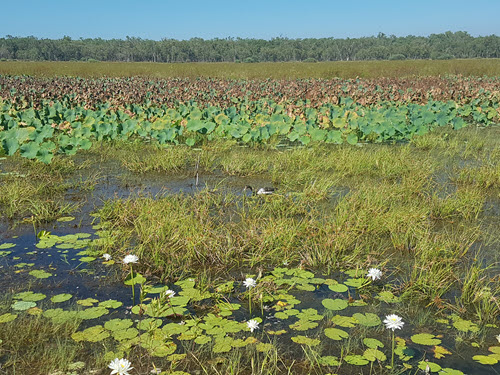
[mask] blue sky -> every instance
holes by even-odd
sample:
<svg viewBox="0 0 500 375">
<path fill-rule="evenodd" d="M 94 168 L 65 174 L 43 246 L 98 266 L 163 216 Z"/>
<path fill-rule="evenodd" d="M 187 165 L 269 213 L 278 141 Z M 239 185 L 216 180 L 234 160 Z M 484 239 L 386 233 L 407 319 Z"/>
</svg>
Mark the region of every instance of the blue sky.
<svg viewBox="0 0 500 375">
<path fill-rule="evenodd" d="M 376 35 L 380 32 L 399 36 L 414 35 L 426 35 L 448 31 L 466 31 L 473 35 L 500 35 L 500 0 L 424 0 L 416 1 L 398 0 L 357 0 L 352 1 L 342 0 L 293 0 L 213 1 L 183 0 L 173 1 L 149 0 L 140 1 L 120 0 L 79 0 L 19 0 L 2 2 L 1 9 L 0 35 L 26 36 L 31 35 L 42 38 L 60 38 L 67 35 L 73 38 L 123 38 L 130 36 L 158 40 L 164 38 L 185 39 L 200 37 L 205 39 L 233 37 L 270 39 L 279 36 L 294 38 L 322 37 L 351 38 Z"/>
</svg>

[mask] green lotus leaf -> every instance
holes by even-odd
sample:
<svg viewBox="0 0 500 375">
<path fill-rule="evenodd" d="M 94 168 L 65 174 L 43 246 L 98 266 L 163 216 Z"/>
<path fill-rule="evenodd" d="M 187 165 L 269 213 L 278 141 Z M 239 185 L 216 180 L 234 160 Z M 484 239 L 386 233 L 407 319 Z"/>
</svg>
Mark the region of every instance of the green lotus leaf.
<svg viewBox="0 0 500 375">
<path fill-rule="evenodd" d="M 333 284 L 328 286 L 330 290 L 335 291 L 333 292 L 343 293 L 347 291 L 348 291 L 348 287 L 346 285 L 339 283 L 335 284 Z"/>
<path fill-rule="evenodd" d="M 357 313 L 353 314 L 353 316 L 354 320 L 355 318 L 359 324 L 368 327 L 373 327 L 377 326 L 381 324 L 381 320 L 380 319 L 376 314 L 372 313 L 360 314 L 362 313 Z"/>
<path fill-rule="evenodd" d="M 112 319 L 104 323 L 104 328 L 111 331 L 125 330 L 133 325 L 133 321 L 130 319 Z"/>
<path fill-rule="evenodd" d="M 27 301 L 15 301 L 11 306 L 12 309 L 20 311 L 28 310 L 28 309 L 36 306 L 36 304 L 35 302 Z"/>
<path fill-rule="evenodd" d="M 63 293 L 61 294 L 56 295 L 50 298 L 53 303 L 59 303 L 67 301 L 72 298 L 72 295 L 68 293 Z"/>
<path fill-rule="evenodd" d="M 357 323 L 358 321 L 352 317 L 336 315 L 337 316 L 332 317 L 331 320 L 334 324 L 343 327 L 354 327 Z"/>
<path fill-rule="evenodd" d="M 123 303 L 119 301 L 113 300 L 107 300 L 99 303 L 98 306 L 101 307 L 108 309 L 115 309 L 123 305 Z"/>
<path fill-rule="evenodd" d="M 0 250 L 3 250 L 15 247 L 16 245 L 13 243 L 3 243 L 1 244 L 0 245 Z"/>
<path fill-rule="evenodd" d="M 35 293 L 31 291 L 27 291 L 29 292 L 24 292 L 18 293 L 13 296 L 14 299 L 19 299 L 28 302 L 36 302 L 42 300 L 46 298 L 46 295 L 42 293 Z"/>
<path fill-rule="evenodd" d="M 349 337 L 349 335 L 346 331 L 336 328 L 325 328 L 324 332 L 325 336 L 326 336 L 333 340 L 341 340 L 345 338 Z"/>
<path fill-rule="evenodd" d="M 196 344 L 201 345 L 207 344 L 208 342 L 212 341 L 212 338 L 209 336 L 203 335 L 201 335 L 197 337 L 196 338 L 194 341 Z"/>
<path fill-rule="evenodd" d="M 349 364 L 358 366 L 362 366 L 368 364 L 369 362 L 364 356 L 358 355 L 348 355 L 344 357 L 344 361 Z"/>
<path fill-rule="evenodd" d="M 137 324 L 137 328 L 140 330 L 145 330 L 147 331 L 156 328 L 160 327 L 163 323 L 161 319 L 149 318 L 141 320 Z"/>
<path fill-rule="evenodd" d="M 120 341 L 129 340 L 134 338 L 138 335 L 139 331 L 135 328 L 131 328 L 116 330 L 112 331 L 112 335 L 115 340 Z"/>
<path fill-rule="evenodd" d="M 433 362 L 427 361 L 420 361 L 418 365 L 418 368 L 425 371 L 428 365 L 430 372 L 438 372 L 441 370 L 441 366 Z"/>
<path fill-rule="evenodd" d="M 382 348 L 384 347 L 384 344 L 378 340 L 373 338 L 364 338 L 363 341 L 364 345 L 368 347 L 373 349 Z"/>
<path fill-rule="evenodd" d="M 43 270 L 32 270 L 34 271 L 30 271 L 29 274 L 30 275 L 37 278 L 42 279 L 44 279 L 53 276 L 52 274 Z"/>
<path fill-rule="evenodd" d="M 77 342 L 81 341 L 98 342 L 104 340 L 111 335 L 100 325 L 94 326 L 81 331 L 73 333 L 71 336 Z"/>
<path fill-rule="evenodd" d="M 308 330 L 314 328 L 318 326 L 318 323 L 306 320 L 300 320 L 288 326 L 292 329 L 294 330 L 303 331 Z"/>
<path fill-rule="evenodd" d="M 374 348 L 369 348 L 363 353 L 363 357 L 367 359 L 368 361 L 373 362 L 378 361 L 382 362 L 386 360 L 387 359 L 386 355 L 382 352 Z"/>
<path fill-rule="evenodd" d="M 323 306 L 327 309 L 337 311 L 345 309 L 348 305 L 348 301 L 341 299 L 326 299 L 322 300 L 322 302 Z"/>
<path fill-rule="evenodd" d="M 475 355 L 477 356 L 473 356 L 472 359 L 477 362 L 484 365 L 494 365 L 498 363 L 500 361 L 494 357 L 490 355 L 487 356 L 483 355 Z"/>
<path fill-rule="evenodd" d="M 340 365 L 340 363 L 337 357 L 333 356 L 325 356 L 317 358 L 318 362 L 320 365 L 325 366 L 336 367 Z"/>
<path fill-rule="evenodd" d="M 89 307 L 94 305 L 92 304 L 99 302 L 97 299 L 91 298 L 86 298 L 88 299 L 77 300 L 76 303 L 82 306 Z"/>
<path fill-rule="evenodd" d="M 109 313 L 109 310 L 103 307 L 98 306 L 100 307 L 91 307 L 87 309 L 78 312 L 78 317 L 85 320 L 98 318 Z"/>
<path fill-rule="evenodd" d="M 439 345 L 441 342 L 441 340 L 436 338 L 436 336 L 431 334 L 425 333 L 419 333 L 421 334 L 416 334 L 411 336 L 411 339 L 414 343 L 422 345 L 426 345 L 430 346 Z"/>
<path fill-rule="evenodd" d="M 305 336 L 299 335 L 297 336 L 291 337 L 291 340 L 298 344 L 312 346 L 316 346 L 320 344 L 320 340 L 318 339 L 313 339 Z"/>
<path fill-rule="evenodd" d="M 6 323 L 12 321 L 17 318 L 18 314 L 6 313 L 1 315 L 0 316 L 0 323 Z"/>
</svg>

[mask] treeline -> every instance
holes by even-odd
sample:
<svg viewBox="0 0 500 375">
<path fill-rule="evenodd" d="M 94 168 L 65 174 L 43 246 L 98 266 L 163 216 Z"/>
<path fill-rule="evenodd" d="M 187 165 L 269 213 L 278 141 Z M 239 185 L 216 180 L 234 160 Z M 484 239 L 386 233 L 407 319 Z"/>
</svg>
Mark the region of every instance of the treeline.
<svg viewBox="0 0 500 375">
<path fill-rule="evenodd" d="M 453 33 L 449 31 L 441 34 L 432 34 L 428 37 L 414 36 L 398 37 L 381 33 L 372 37 L 337 39 L 333 38 L 303 39 L 274 38 L 270 40 L 233 38 L 204 40 L 200 38 L 185 40 L 163 39 L 159 41 L 131 37 L 107 40 L 99 38 L 74 40 L 67 36 L 61 39 L 40 39 L 32 36 L 26 37 L 14 37 L 9 35 L 0 39 L 0 60 L 9 59 L 40 61 L 118 61 L 137 62 L 141 61 L 158 62 L 240 62 L 329 61 L 423 59 L 482 58 L 500 58 L 500 37 L 495 35 L 475 37 L 463 31 Z"/>
</svg>

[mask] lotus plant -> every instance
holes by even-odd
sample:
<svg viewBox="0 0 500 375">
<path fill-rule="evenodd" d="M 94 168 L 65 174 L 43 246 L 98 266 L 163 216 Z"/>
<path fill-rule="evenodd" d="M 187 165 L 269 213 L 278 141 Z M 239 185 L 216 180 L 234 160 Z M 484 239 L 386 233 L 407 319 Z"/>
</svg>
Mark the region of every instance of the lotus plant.
<svg viewBox="0 0 500 375">
<path fill-rule="evenodd" d="M 392 331 L 392 350 L 391 365 L 391 369 L 394 365 L 394 357 L 395 335 L 395 330 L 397 329 L 401 329 L 405 323 L 401 320 L 403 319 L 397 315 L 393 314 L 392 314 L 385 317 L 387 318 L 383 321 L 386 326 L 387 329 L 391 329 Z"/>
</svg>

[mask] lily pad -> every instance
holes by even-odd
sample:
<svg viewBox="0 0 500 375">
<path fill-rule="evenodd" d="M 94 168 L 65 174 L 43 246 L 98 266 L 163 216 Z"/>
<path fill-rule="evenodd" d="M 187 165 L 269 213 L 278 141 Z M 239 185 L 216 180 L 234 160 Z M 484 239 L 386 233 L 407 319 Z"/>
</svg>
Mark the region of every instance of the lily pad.
<svg viewBox="0 0 500 375">
<path fill-rule="evenodd" d="M 373 362 L 378 361 L 382 362 L 386 360 L 387 359 L 386 355 L 382 352 L 378 350 L 373 348 L 369 348 L 363 353 L 363 357 L 367 359 L 368 361 Z"/>
<path fill-rule="evenodd" d="M 13 296 L 14 299 L 19 299 L 28 302 L 36 302 L 42 300 L 46 298 L 46 295 L 42 293 L 35 293 L 31 291 L 26 291 L 28 292 L 22 292 L 18 293 Z"/>
<path fill-rule="evenodd" d="M 369 348 L 375 349 L 384 347 L 384 344 L 380 341 L 376 339 L 372 338 L 364 338 L 363 341 L 364 344 Z"/>
<path fill-rule="evenodd" d="M 78 312 L 78 317 L 85 320 L 93 319 L 98 318 L 109 313 L 109 310 L 103 307 L 91 307 L 89 308 Z"/>
<path fill-rule="evenodd" d="M 97 299 L 91 298 L 86 298 L 88 299 L 77 300 L 76 303 L 82 306 L 89 307 L 93 306 L 93 304 L 99 302 Z"/>
<path fill-rule="evenodd" d="M 129 340 L 134 338 L 138 336 L 139 332 L 136 328 L 131 327 L 131 328 L 124 329 L 112 331 L 112 335 L 115 340 L 120 341 Z"/>
<path fill-rule="evenodd" d="M 369 362 L 364 356 L 358 355 L 348 355 L 344 357 L 344 361 L 349 364 L 358 366 L 362 366 L 368 364 Z"/>
<path fill-rule="evenodd" d="M 481 364 L 486 365 L 494 365 L 498 363 L 500 361 L 494 357 L 490 355 L 487 356 L 483 355 L 475 355 L 477 356 L 473 356 L 472 359 Z"/>
<path fill-rule="evenodd" d="M 463 375 L 465 374 L 461 371 L 449 368 L 443 368 L 439 371 L 439 375 Z"/>
<path fill-rule="evenodd" d="M 67 216 L 65 217 L 61 217 L 56 220 L 59 222 L 69 222 L 75 220 L 75 217 Z"/>
<path fill-rule="evenodd" d="M 353 314 L 353 318 L 355 318 L 359 324 L 368 327 L 373 327 L 377 326 L 381 324 L 381 320 L 380 319 L 376 314 L 372 313 L 360 314 L 362 313 L 357 313 Z"/>
<path fill-rule="evenodd" d="M 101 325 L 98 325 L 88 328 L 83 331 L 75 332 L 70 336 L 77 342 L 81 341 L 98 342 L 103 340 L 110 336 L 110 335 Z"/>
<path fill-rule="evenodd" d="M 347 316 L 335 315 L 337 316 L 332 317 L 331 320 L 334 324 L 343 327 L 350 328 L 355 326 L 358 322 L 355 318 Z"/>
<path fill-rule="evenodd" d="M 411 336 L 411 339 L 414 343 L 422 345 L 426 345 L 431 346 L 438 345 L 442 342 L 441 341 L 440 339 L 436 338 L 436 336 L 428 333 L 419 333 L 421 334 L 416 334 Z"/>
<path fill-rule="evenodd" d="M 339 299 L 326 299 L 322 300 L 323 307 L 328 308 L 326 309 L 337 311 L 345 309 L 348 305 L 348 304 L 347 300 Z"/>
<path fill-rule="evenodd" d="M 323 366 L 325 366 L 336 367 L 340 365 L 340 363 L 337 357 L 333 356 L 324 356 L 318 358 L 318 363 Z"/>
<path fill-rule="evenodd" d="M 17 318 L 18 314 L 6 313 L 1 315 L 0 316 L 0 323 L 6 323 L 12 321 Z"/>
<path fill-rule="evenodd" d="M 28 310 L 29 309 L 36 306 L 36 304 L 35 302 L 25 301 L 17 301 L 11 305 L 12 309 L 20 311 Z"/>
<path fill-rule="evenodd" d="M 304 331 L 307 330 L 312 329 L 318 326 L 318 323 L 306 320 L 300 320 L 296 322 L 290 325 L 289 324 L 289 328 L 300 331 Z"/>
<path fill-rule="evenodd" d="M 341 340 L 350 336 L 349 335 L 346 331 L 340 329 L 334 328 L 327 328 L 324 330 L 324 334 L 331 339 L 336 340 Z"/>
<path fill-rule="evenodd" d="M 425 371 L 428 365 L 430 372 L 438 372 L 441 370 L 441 366 L 433 362 L 427 361 L 420 361 L 418 365 L 418 368 Z"/>
<path fill-rule="evenodd" d="M 67 301 L 72 298 L 72 295 L 68 293 L 62 293 L 64 294 L 59 294 L 52 297 L 51 296 L 51 301 L 54 303 L 59 303 Z"/>
<path fill-rule="evenodd" d="M 3 250 L 15 247 L 16 245 L 13 243 L 2 243 L 4 244 L 0 244 L 0 250 Z"/>
<path fill-rule="evenodd" d="M 256 345 L 256 350 L 259 352 L 267 353 L 268 352 L 275 348 L 275 347 L 273 344 L 269 343 L 263 343 L 261 342 Z"/>
<path fill-rule="evenodd" d="M 98 306 L 101 307 L 109 309 L 115 309 L 123 305 L 123 303 L 119 301 L 113 300 L 107 300 L 99 303 Z"/>
<path fill-rule="evenodd" d="M 111 331 L 125 330 L 133 325 L 133 321 L 130 319 L 112 319 L 104 323 L 104 328 Z"/>
<path fill-rule="evenodd" d="M 299 335 L 297 336 L 291 337 L 291 340 L 298 344 L 301 344 L 311 346 L 315 346 L 319 345 L 320 341 L 319 339 L 313 339 L 305 336 Z"/>
<path fill-rule="evenodd" d="M 348 291 L 348 287 L 346 285 L 339 283 L 335 284 L 333 284 L 328 286 L 329 289 L 335 292 L 342 293 Z"/>
<path fill-rule="evenodd" d="M 33 270 L 29 272 L 29 276 L 30 275 L 37 278 L 42 279 L 44 279 L 53 276 L 52 274 L 43 270 Z"/>
</svg>

